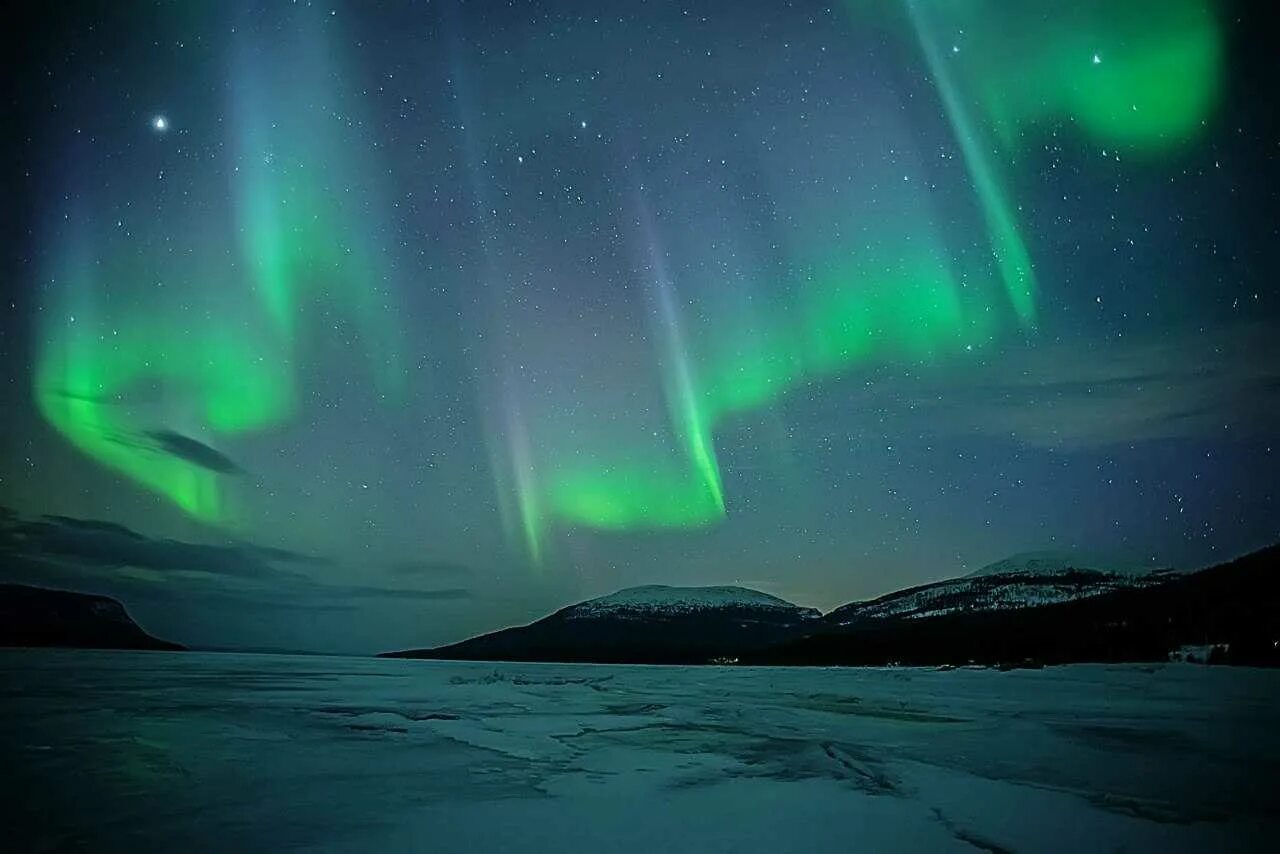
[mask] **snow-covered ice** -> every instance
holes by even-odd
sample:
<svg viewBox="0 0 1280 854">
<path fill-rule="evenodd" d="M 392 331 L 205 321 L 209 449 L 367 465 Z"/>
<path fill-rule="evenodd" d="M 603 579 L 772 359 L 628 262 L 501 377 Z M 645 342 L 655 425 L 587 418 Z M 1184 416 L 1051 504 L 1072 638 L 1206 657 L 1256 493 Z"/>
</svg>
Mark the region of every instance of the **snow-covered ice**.
<svg viewBox="0 0 1280 854">
<path fill-rule="evenodd" d="M 503 664 L 224 654 L 0 651 L 0 758 L 4 763 L 6 844 L 19 850 L 574 851 L 1204 851 L 1269 850 L 1280 834 L 1280 728 L 1280 672 L 1184 665 L 1063 667 L 1032 671 L 877 669 L 692 668 Z"/>
</svg>

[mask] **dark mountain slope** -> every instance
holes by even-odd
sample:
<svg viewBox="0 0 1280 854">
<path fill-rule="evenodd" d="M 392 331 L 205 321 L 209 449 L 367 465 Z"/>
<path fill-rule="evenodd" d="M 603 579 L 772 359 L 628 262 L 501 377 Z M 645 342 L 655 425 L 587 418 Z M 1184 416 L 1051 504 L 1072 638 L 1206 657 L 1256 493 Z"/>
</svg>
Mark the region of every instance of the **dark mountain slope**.
<svg viewBox="0 0 1280 854">
<path fill-rule="evenodd" d="M 0 585 L 0 646 L 63 647 L 145 650 L 182 650 L 180 645 L 158 639 L 148 634 L 131 619 L 120 602 L 105 596 L 10 584 Z"/>
<path fill-rule="evenodd" d="M 652 586 L 630 589 L 568 607 L 526 626 L 506 629 L 442 647 L 383 654 L 390 657 L 474 660 L 693 664 L 764 648 L 801 634 L 819 619 L 819 613 L 755 591 L 735 587 L 685 588 Z"/>
<path fill-rule="evenodd" d="M 1167 581 L 1171 574 L 1166 571 L 1126 573 L 1080 567 L 1069 562 L 1049 567 L 1040 561 L 1030 566 L 1015 566 L 1009 561 L 1002 561 L 971 575 L 918 586 L 887 594 L 871 600 L 846 604 L 824 616 L 823 622 L 835 627 L 855 626 L 870 621 L 931 618 L 962 612 L 1005 610 L 1040 606 L 1088 598 L 1122 589 L 1154 586 Z"/>
<path fill-rule="evenodd" d="M 386 653 L 391 656 L 437 659 L 690 664 L 726 659 L 758 664 L 827 665 L 905 665 L 1049 663 L 1164 660 L 1182 646 L 1215 646 L 1214 660 L 1233 664 L 1280 665 L 1280 545 L 1214 567 L 1192 573 L 1127 573 L 1044 563 L 1017 567 L 1007 561 L 973 575 L 914 588 L 838 608 L 825 617 L 759 592 L 738 588 L 634 588 L 569 607 L 529 625 L 495 632 L 439 648 Z"/>
<path fill-rule="evenodd" d="M 950 612 L 923 618 L 857 620 L 844 626 L 827 623 L 823 630 L 744 658 L 748 662 L 766 664 L 930 665 L 975 663 L 992 664 L 1033 660 L 1046 663 L 1166 660 L 1171 650 L 1186 645 L 1222 645 L 1215 659 L 1224 663 L 1273 666 L 1280 663 L 1280 546 L 1273 546 L 1227 563 L 1186 575 L 1164 575 L 1159 583 L 1125 587 L 1085 598 L 1034 607 Z"/>
</svg>

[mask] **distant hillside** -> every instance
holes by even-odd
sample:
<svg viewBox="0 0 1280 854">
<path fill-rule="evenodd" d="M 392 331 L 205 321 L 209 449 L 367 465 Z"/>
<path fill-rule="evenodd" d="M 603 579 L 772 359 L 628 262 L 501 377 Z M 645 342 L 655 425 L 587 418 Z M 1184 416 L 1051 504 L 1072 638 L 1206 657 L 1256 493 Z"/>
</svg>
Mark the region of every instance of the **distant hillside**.
<svg viewBox="0 0 1280 854">
<path fill-rule="evenodd" d="M 803 608 L 760 592 L 738 587 L 647 587 L 632 588 L 565 608 L 530 625 L 502 630 L 443 647 L 383 654 L 392 657 L 476 660 L 503 660 L 614 663 L 698 663 L 768 647 L 801 634 L 821 617 L 817 609 Z"/>
<path fill-rule="evenodd" d="M 1022 574 L 1044 576 L 1056 573 L 1076 571 L 1089 571 L 1112 575 L 1142 575 L 1169 571 L 1130 562 L 1119 562 L 1084 553 L 1040 550 L 1019 553 L 977 569 L 965 577 Z"/>
<path fill-rule="evenodd" d="M 383 654 L 388 656 L 441 659 L 641 663 L 702 663 L 722 661 L 763 664 L 822 665 L 906 665 L 1059 663 L 1089 661 L 1165 661 L 1175 649 L 1193 646 L 1211 650 L 1214 662 L 1276 666 L 1280 657 L 1280 545 L 1219 566 L 1190 573 L 1077 568 L 1070 559 L 1011 559 L 968 576 L 921 586 L 838 608 L 824 616 L 760 592 L 737 587 L 637 587 L 568 607 L 529 625 L 502 630 L 443 647 Z"/>
<path fill-rule="evenodd" d="M 1213 647 L 1213 660 L 1223 663 L 1268 666 L 1280 665 L 1280 546 L 1273 546 L 1225 564 L 1187 574 L 1158 573 L 1131 584 L 1115 585 L 1114 580 L 1099 582 L 1115 589 L 1033 607 L 944 607 L 929 612 L 905 611 L 885 619 L 833 619 L 852 606 L 839 609 L 823 620 L 822 629 L 743 659 L 761 664 L 937 665 L 974 663 L 1162 661 L 1181 646 Z"/>
<path fill-rule="evenodd" d="M 131 619 L 120 602 L 104 596 L 10 584 L 0 585 L 0 646 L 57 647 L 145 650 L 182 650 L 180 645 L 158 639 L 148 634 Z"/>
<path fill-rule="evenodd" d="M 871 621 L 890 619 L 920 619 L 958 613 L 1026 608 L 1093 597 L 1123 589 L 1155 586 L 1169 579 L 1169 571 L 1136 572 L 1096 568 L 1065 558 L 1037 553 L 995 563 L 963 577 L 917 586 L 869 600 L 841 606 L 824 617 L 824 622 L 839 627 L 855 626 Z"/>
</svg>

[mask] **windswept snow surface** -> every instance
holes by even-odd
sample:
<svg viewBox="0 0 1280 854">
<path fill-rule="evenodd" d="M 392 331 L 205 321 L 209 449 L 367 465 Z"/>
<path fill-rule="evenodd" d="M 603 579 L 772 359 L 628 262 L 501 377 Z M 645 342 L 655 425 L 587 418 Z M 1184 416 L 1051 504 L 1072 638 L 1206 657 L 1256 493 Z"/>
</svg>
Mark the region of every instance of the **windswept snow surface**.
<svg viewBox="0 0 1280 854">
<path fill-rule="evenodd" d="M 799 612 L 819 616 L 817 609 L 802 608 L 779 598 L 751 589 L 733 586 L 679 587 L 660 585 L 650 585 L 629 588 L 581 603 L 569 609 L 571 616 L 587 616 L 630 611 L 677 613 L 722 609 L 770 609 Z"/>
<path fill-rule="evenodd" d="M 1002 673 L 990 670 L 688 668 L 505 664 L 221 654 L 0 651 L 0 758 L 4 763 L 5 840 L 12 850 L 174 851 L 686 852 L 961 851 L 1267 851 L 1280 833 L 1280 729 L 1280 672 L 1193 666 L 1079 666 Z"/>
</svg>

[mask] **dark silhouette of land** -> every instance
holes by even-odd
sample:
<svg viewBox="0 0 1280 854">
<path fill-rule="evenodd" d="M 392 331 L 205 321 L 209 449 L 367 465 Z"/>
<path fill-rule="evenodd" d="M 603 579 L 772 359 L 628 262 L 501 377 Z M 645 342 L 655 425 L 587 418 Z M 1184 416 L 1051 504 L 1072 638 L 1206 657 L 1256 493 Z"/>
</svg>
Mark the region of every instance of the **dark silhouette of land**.
<svg viewBox="0 0 1280 854">
<path fill-rule="evenodd" d="M 1212 663 L 1264 666 L 1280 666 L 1280 546 L 1273 546 L 1220 565 L 1190 573 L 1159 572 L 1131 579 L 1092 570 L 1067 570 L 1039 576 L 1022 573 L 964 578 L 913 588 L 863 603 L 851 603 L 820 617 L 803 608 L 755 608 L 735 602 L 676 612 L 657 607 L 624 611 L 592 610 L 589 603 L 571 606 L 526 626 L 505 629 L 442 647 L 394 652 L 385 656 L 434 659 L 675 664 L 734 663 L 772 665 L 962 665 L 1031 666 L 1077 662 L 1164 662 L 1183 648 L 1195 647 L 1194 656 Z M 1068 598 L 1049 605 L 1016 601 L 1007 591 L 1029 589 Z"/>
<path fill-rule="evenodd" d="M 181 645 L 153 637 L 134 622 L 120 602 L 105 596 L 11 584 L 0 585 L 0 646 L 41 647 L 61 647 L 138 650 L 182 650 Z"/>
</svg>

